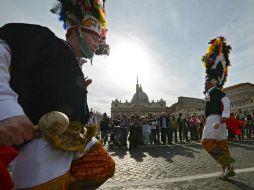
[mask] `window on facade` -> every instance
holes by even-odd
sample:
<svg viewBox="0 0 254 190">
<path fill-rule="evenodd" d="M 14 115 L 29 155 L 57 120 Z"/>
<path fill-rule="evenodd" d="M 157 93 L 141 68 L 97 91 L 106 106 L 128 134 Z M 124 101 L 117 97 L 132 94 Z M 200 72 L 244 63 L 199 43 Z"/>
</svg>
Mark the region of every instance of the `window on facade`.
<svg viewBox="0 0 254 190">
<path fill-rule="evenodd" d="M 115 104 L 115 107 L 118 107 L 118 104 Z"/>
</svg>

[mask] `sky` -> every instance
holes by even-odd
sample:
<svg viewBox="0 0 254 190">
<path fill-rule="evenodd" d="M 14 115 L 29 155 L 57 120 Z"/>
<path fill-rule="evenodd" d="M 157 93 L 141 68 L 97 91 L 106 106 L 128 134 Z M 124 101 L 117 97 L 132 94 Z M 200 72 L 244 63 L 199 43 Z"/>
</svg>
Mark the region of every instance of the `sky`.
<svg viewBox="0 0 254 190">
<path fill-rule="evenodd" d="M 168 107 L 177 102 L 179 96 L 204 98 L 203 91 L 204 87 L 205 71 L 201 58 L 206 52 L 209 40 L 221 35 L 225 37 L 232 48 L 230 56 L 231 64 L 228 79 L 224 87 L 246 82 L 254 83 L 254 4 L 254 0 L 214 0 L 210 1 L 198 0 L 107 0 L 106 7 L 108 26 L 107 42 L 110 46 L 111 51 L 109 56 L 96 56 L 93 60 L 93 64 L 87 63 L 82 67 L 83 73 L 94 81 L 88 88 L 88 104 L 91 109 L 102 113 L 106 112 L 110 115 L 111 102 L 116 99 L 123 101 L 130 101 L 136 90 L 137 76 L 143 90 L 148 96 L 150 101 L 164 99 Z M 0 26 L 10 22 L 23 22 L 43 25 L 48 27 L 60 38 L 65 38 L 65 32 L 57 16 L 48 11 L 55 5 L 56 0 L 21 0 L 0 0 Z"/>
</svg>

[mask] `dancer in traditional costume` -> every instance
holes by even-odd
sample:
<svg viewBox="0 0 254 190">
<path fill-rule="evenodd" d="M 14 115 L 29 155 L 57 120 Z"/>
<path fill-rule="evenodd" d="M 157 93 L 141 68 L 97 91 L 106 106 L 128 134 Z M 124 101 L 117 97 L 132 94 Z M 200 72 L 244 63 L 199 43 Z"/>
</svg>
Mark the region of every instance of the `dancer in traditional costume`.
<svg viewBox="0 0 254 190">
<path fill-rule="evenodd" d="M 232 164 L 234 161 L 230 154 L 226 134 L 226 126 L 225 122 L 230 115 L 230 101 L 222 89 L 226 81 L 228 74 L 228 67 L 230 64 L 229 55 L 231 48 L 226 42 L 226 39 L 221 36 L 210 41 L 207 53 L 202 57 L 202 60 L 206 69 L 206 76 L 205 87 L 206 101 L 205 112 L 207 120 L 204 129 L 202 137 L 202 145 L 205 150 L 221 165 L 222 169 L 222 173 L 218 177 L 222 180 L 235 175 Z"/>
<path fill-rule="evenodd" d="M 114 161 L 102 146 L 102 143 L 94 138 L 95 126 L 87 126 L 88 117 L 87 94 L 87 87 L 91 82 L 82 74 L 81 66 L 87 59 L 91 60 L 94 54 L 109 54 L 109 48 L 105 41 L 106 24 L 103 0 L 59 0 L 57 6 L 51 11 L 58 14 L 67 30 L 66 41 L 56 37 L 54 33 L 45 27 L 33 24 L 13 23 L 7 24 L 0 28 L 0 117 L 0 144 L 7 145 L 23 144 L 18 146 L 18 155 L 12 164 L 13 172 L 12 178 L 16 189 L 55 190 L 68 189 L 72 181 L 72 188 L 79 189 L 77 184 L 81 184 L 84 188 L 96 188 L 114 174 L 115 166 Z M 69 118 L 69 126 L 57 129 L 54 124 L 42 131 L 43 137 L 31 140 L 34 135 L 33 129 L 42 116 L 53 111 L 63 112 Z"/>
</svg>

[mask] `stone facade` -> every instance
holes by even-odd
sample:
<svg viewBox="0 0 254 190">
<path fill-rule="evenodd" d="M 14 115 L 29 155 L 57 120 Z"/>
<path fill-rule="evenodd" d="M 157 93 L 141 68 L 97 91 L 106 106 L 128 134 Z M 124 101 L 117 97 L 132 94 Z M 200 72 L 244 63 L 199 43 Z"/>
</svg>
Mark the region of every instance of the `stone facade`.
<svg viewBox="0 0 254 190">
<path fill-rule="evenodd" d="M 239 111 L 240 110 L 246 112 L 244 111 L 250 112 L 250 113 L 254 111 L 254 84 L 250 83 L 242 83 L 235 85 L 222 89 L 226 93 L 230 100 L 230 111 L 235 113 Z M 171 114 L 177 115 L 181 113 L 186 116 L 186 115 L 190 115 L 193 113 L 195 113 L 199 115 L 204 114 L 205 106 L 205 101 L 202 99 L 193 98 L 189 97 L 178 97 L 178 102 L 167 108 L 167 112 Z"/>
<path fill-rule="evenodd" d="M 178 102 L 174 104 L 168 108 L 168 113 L 173 114 L 176 116 L 178 116 L 179 113 L 182 113 L 183 116 L 189 116 L 193 113 L 197 113 L 195 114 L 200 115 L 204 114 L 205 108 L 205 100 L 203 99 L 194 98 L 190 97 L 184 97 L 180 96 L 179 98 L 178 96 Z"/>
<path fill-rule="evenodd" d="M 166 112 L 166 103 L 167 102 L 162 99 L 155 101 L 157 102 L 153 101 L 150 102 L 148 97 L 147 95 L 142 89 L 141 85 L 138 84 L 138 79 L 137 81 L 136 88 L 136 92 L 133 96 L 131 101 L 130 102 L 126 100 L 125 102 L 120 102 L 122 101 L 117 99 L 111 102 L 111 118 L 115 118 L 117 114 L 124 115 L 128 116 L 129 117 L 135 114 L 135 113 L 141 116 L 146 115 L 150 112 L 159 114 L 162 112 Z"/>
<path fill-rule="evenodd" d="M 112 101 L 111 106 L 111 117 L 114 118 L 117 114 L 130 116 L 136 113 L 139 115 L 145 115 L 150 112 L 155 113 L 158 115 L 162 112 L 166 112 L 178 116 L 179 112 L 183 114 L 183 116 L 188 116 L 194 113 L 200 115 L 204 114 L 205 110 L 205 100 L 191 97 L 184 97 L 182 96 L 178 97 L 178 101 L 169 107 L 166 106 L 166 101 L 162 100 L 153 101 L 149 102 L 148 96 L 142 89 L 141 85 L 139 85 L 137 80 L 136 88 L 136 92 L 133 96 L 131 102 L 125 101 L 127 102 L 121 102 L 121 100 Z M 230 100 L 231 104 L 230 110 L 235 113 L 239 110 L 250 112 L 254 112 L 254 84 L 250 83 L 241 83 L 236 85 L 230 86 L 222 90 L 226 93 Z"/>
<path fill-rule="evenodd" d="M 250 83 L 239 83 L 239 84 L 228 87 L 224 89 L 225 94 L 226 93 L 230 100 L 231 104 L 230 110 L 235 113 L 239 110 L 250 112 L 254 111 L 254 84 Z"/>
</svg>

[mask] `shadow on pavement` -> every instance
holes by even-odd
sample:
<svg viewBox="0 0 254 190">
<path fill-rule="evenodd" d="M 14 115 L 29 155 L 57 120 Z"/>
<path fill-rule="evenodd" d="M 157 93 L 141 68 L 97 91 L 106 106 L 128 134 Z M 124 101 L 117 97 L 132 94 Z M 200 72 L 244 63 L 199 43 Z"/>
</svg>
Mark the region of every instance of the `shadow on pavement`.
<svg viewBox="0 0 254 190">
<path fill-rule="evenodd" d="M 238 189 L 243 190 L 254 190 L 254 187 L 251 187 L 239 181 L 231 179 L 229 179 L 225 180 L 233 185 L 235 185 Z"/>
<path fill-rule="evenodd" d="M 234 143 L 230 142 L 229 141 L 229 146 L 236 147 L 244 148 L 244 149 L 253 151 L 253 147 L 248 147 L 248 145 L 253 145 L 253 141 L 252 143 L 245 143 L 242 141 L 240 142 L 232 142 Z"/>
<path fill-rule="evenodd" d="M 157 157 L 161 157 L 165 158 L 168 162 L 172 163 L 173 162 L 172 158 L 175 156 L 181 156 L 185 157 L 194 158 L 194 153 L 198 152 L 194 150 L 184 146 L 161 146 L 159 147 L 155 147 L 147 148 L 147 149 L 143 151 L 146 152 L 151 156 L 157 158 Z"/>
<path fill-rule="evenodd" d="M 200 145 L 186 146 L 178 145 L 175 145 L 171 146 L 160 146 L 144 147 L 140 147 L 130 150 L 126 148 L 120 148 L 122 149 L 116 148 L 107 150 L 111 153 L 112 156 L 117 156 L 121 159 L 125 159 L 124 158 L 128 153 L 129 152 L 131 158 L 135 159 L 138 162 L 143 162 L 143 158 L 147 156 L 146 155 L 145 153 L 149 154 L 149 156 L 156 158 L 160 157 L 165 158 L 165 160 L 171 163 L 174 161 L 171 159 L 175 157 L 173 156 L 181 156 L 185 157 L 194 158 L 194 153 L 199 153 L 198 148 L 201 149 Z"/>
<path fill-rule="evenodd" d="M 143 158 L 147 156 L 144 154 L 144 151 L 142 151 L 137 148 L 138 149 L 134 149 L 129 151 L 130 157 L 134 159 L 138 162 L 143 162 Z M 143 147 L 142 149 L 144 150 Z"/>
<path fill-rule="evenodd" d="M 127 154 L 127 148 L 120 148 L 122 149 L 118 148 L 116 149 L 109 149 L 108 152 L 110 152 L 112 156 L 117 156 L 121 159 L 125 159 L 124 158 Z"/>
</svg>

